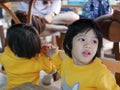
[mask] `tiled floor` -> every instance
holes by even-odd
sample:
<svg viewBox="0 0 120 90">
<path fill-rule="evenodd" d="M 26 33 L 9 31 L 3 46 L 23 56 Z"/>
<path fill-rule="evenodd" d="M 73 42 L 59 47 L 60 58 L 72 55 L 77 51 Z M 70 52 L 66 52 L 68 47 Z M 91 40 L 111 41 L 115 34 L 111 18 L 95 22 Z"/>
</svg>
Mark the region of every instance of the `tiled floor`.
<svg viewBox="0 0 120 90">
<path fill-rule="evenodd" d="M 6 76 L 1 73 L 0 74 L 0 90 L 5 90 L 5 86 L 7 85 Z"/>
</svg>

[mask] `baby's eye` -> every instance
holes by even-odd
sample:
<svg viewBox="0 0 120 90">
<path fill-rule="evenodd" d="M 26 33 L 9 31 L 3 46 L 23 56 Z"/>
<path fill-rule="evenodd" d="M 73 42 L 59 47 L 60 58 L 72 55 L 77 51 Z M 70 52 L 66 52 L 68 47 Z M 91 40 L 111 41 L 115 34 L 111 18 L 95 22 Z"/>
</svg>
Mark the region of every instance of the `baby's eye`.
<svg viewBox="0 0 120 90">
<path fill-rule="evenodd" d="M 97 40 L 93 40 L 93 43 L 96 44 L 99 42 Z"/>
<path fill-rule="evenodd" d="M 77 39 L 82 42 L 85 41 L 85 40 L 86 39 L 82 38 Z"/>
</svg>

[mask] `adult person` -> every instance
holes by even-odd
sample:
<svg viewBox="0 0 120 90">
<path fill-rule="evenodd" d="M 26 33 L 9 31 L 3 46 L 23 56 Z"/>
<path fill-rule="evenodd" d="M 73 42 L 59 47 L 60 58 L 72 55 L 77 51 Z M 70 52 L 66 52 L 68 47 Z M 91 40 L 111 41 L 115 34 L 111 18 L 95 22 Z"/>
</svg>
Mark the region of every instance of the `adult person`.
<svg viewBox="0 0 120 90">
<path fill-rule="evenodd" d="M 46 22 L 46 28 L 44 29 L 51 30 L 67 30 L 67 26 L 65 25 L 68 25 L 79 19 L 79 15 L 76 14 L 76 13 L 69 11 L 71 12 L 60 13 L 61 9 L 61 0 L 35 0 L 32 10 L 32 14 L 35 15 L 39 16 L 40 18 L 44 18 Z M 23 1 L 25 2 L 20 2 L 18 6 L 18 10 L 26 12 L 28 12 L 29 5 L 29 1 Z"/>
<path fill-rule="evenodd" d="M 108 0 L 88 0 L 85 5 L 84 4 L 82 11 L 83 9 L 83 15 L 80 16 L 83 18 L 96 19 L 96 18 L 106 14 L 112 14 L 112 7 L 110 5 L 110 1 Z"/>
<path fill-rule="evenodd" d="M 0 8 L 0 19 L 4 18 L 3 17 L 2 8 Z"/>
</svg>

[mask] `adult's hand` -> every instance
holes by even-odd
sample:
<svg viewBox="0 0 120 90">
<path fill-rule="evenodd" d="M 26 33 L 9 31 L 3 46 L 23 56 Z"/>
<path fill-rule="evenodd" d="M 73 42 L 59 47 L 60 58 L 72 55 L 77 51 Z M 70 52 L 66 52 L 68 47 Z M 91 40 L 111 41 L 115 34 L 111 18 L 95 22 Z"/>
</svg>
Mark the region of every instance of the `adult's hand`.
<svg viewBox="0 0 120 90">
<path fill-rule="evenodd" d="M 51 23 L 54 16 L 54 13 L 50 13 L 46 15 L 45 14 L 44 18 L 47 23 Z"/>
</svg>

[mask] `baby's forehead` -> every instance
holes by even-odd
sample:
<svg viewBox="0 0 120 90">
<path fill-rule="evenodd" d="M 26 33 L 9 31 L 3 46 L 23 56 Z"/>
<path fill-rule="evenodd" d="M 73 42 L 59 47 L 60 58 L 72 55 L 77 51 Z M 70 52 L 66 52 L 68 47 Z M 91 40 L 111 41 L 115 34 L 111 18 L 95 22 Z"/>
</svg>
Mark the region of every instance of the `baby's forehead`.
<svg viewBox="0 0 120 90">
<path fill-rule="evenodd" d="M 94 30 L 92 29 L 88 30 L 83 32 L 81 32 L 76 35 L 77 37 L 82 36 L 91 36 L 96 37 L 97 36 Z"/>
</svg>

